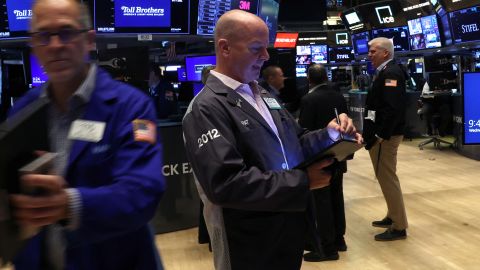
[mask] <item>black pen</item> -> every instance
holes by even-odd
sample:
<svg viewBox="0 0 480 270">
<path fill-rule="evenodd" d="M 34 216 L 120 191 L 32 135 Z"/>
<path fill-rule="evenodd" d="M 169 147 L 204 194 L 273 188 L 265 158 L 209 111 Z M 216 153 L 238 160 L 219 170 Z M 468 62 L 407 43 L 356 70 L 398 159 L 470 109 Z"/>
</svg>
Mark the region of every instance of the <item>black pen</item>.
<svg viewBox="0 0 480 270">
<path fill-rule="evenodd" d="M 334 110 L 337 124 L 340 126 L 341 126 L 339 117 L 337 108 L 335 107 L 334 106 Z M 341 131 L 339 131 L 340 133 L 340 139 L 342 139 L 343 141 L 344 137 Z"/>
</svg>

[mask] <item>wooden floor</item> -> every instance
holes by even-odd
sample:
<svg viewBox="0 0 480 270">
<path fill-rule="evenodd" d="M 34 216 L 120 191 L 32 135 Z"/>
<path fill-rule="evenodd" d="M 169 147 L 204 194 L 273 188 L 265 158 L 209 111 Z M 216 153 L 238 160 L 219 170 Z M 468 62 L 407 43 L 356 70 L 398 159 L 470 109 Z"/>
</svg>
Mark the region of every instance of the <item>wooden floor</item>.
<svg viewBox="0 0 480 270">
<path fill-rule="evenodd" d="M 349 170 L 344 179 L 344 186 L 347 227 L 346 239 L 349 250 L 340 254 L 340 260 L 331 262 L 303 263 L 302 270 L 325 269 L 333 270 L 416 269 L 420 270 L 431 269 L 480 269 L 480 162 L 460 156 L 450 149 L 434 150 L 430 144 L 421 151 L 416 146 L 419 140 L 405 141 L 399 149 L 398 166 L 398 173 L 403 189 L 409 223 L 408 236 L 406 240 L 390 242 L 377 242 L 373 240 L 375 234 L 380 233 L 383 229 L 370 226 L 372 220 L 383 218 L 386 212 L 385 203 L 372 169 L 368 154 L 364 149 L 355 154 L 355 159 L 348 164 Z M 197 228 L 183 231 L 159 235 L 156 239 L 166 270 L 196 270 L 213 269 L 212 258 L 207 246 L 197 244 Z"/>
</svg>

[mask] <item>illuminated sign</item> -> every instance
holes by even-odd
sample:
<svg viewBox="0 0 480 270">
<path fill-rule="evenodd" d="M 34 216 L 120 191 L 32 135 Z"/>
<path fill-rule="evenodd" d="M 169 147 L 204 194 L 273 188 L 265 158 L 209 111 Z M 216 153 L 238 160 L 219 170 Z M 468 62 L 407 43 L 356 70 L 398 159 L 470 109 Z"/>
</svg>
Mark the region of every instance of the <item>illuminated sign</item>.
<svg viewBox="0 0 480 270">
<path fill-rule="evenodd" d="M 348 22 L 350 25 L 355 24 L 360 22 L 360 20 L 356 12 L 351 12 L 353 13 L 346 14 L 345 17 Z"/>
<path fill-rule="evenodd" d="M 274 48 L 295 48 L 298 37 L 298 33 L 277 33 L 276 40 L 275 38 Z"/>
<path fill-rule="evenodd" d="M 339 45 L 345 45 L 349 43 L 348 37 L 348 33 L 337 33 L 336 36 L 336 44 Z"/>
<path fill-rule="evenodd" d="M 375 10 L 380 24 L 394 23 L 395 21 L 394 17 L 390 6 L 383 6 L 379 7 L 376 7 Z"/>
</svg>

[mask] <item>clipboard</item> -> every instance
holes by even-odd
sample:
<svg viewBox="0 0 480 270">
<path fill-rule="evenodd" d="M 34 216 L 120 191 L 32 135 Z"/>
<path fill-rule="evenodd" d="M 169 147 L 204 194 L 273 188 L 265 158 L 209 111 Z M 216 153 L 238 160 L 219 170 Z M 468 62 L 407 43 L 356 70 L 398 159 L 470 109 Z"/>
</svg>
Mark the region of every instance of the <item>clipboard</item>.
<svg viewBox="0 0 480 270">
<path fill-rule="evenodd" d="M 324 158 L 331 157 L 338 161 L 344 161 L 348 157 L 357 151 L 365 146 L 365 144 L 358 144 L 356 140 L 344 138 L 336 141 L 326 148 L 319 152 L 306 159 L 298 165 L 293 168 L 296 169 L 304 169 L 316 162 Z"/>
</svg>

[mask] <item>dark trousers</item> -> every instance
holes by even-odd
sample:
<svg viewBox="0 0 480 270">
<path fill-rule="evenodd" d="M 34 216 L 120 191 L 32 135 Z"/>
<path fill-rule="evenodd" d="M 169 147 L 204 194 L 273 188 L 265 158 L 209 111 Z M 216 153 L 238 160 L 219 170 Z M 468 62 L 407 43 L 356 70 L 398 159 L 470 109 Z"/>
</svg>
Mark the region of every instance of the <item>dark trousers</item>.
<svg viewBox="0 0 480 270">
<path fill-rule="evenodd" d="M 310 243 L 317 252 L 321 254 L 330 255 L 338 251 L 337 244 L 343 242 L 343 237 L 346 230 L 346 226 L 343 191 L 343 172 L 337 171 L 333 175 L 329 186 L 311 191 L 313 195 L 315 213 L 316 225 L 315 235 L 308 237 Z M 321 243 L 315 243 L 315 240 L 319 241 Z"/>
</svg>

